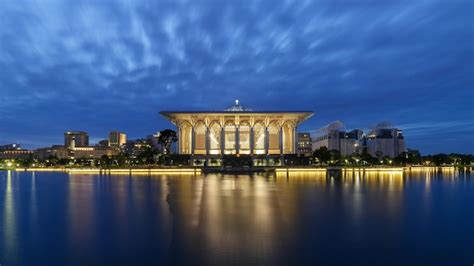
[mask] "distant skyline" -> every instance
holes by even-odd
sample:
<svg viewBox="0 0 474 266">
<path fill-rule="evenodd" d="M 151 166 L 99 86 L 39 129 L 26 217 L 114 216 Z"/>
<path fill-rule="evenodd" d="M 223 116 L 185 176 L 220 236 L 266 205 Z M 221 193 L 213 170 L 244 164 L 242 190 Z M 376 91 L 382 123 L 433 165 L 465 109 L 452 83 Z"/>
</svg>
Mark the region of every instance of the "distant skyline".
<svg viewBox="0 0 474 266">
<path fill-rule="evenodd" d="M 0 4 L 0 145 L 17 142 L 27 149 L 63 143 L 63 132 L 70 130 L 88 131 L 92 143 L 107 137 L 110 130 L 124 131 L 133 140 L 173 126 L 158 114 L 164 110 L 223 110 L 239 99 L 243 106 L 257 110 L 314 110 L 315 115 L 299 127 L 300 131 L 315 130 L 335 120 L 343 121 L 347 129 L 367 128 L 382 121 L 388 121 L 404 131 L 408 148 L 418 149 L 424 154 L 443 152 L 474 153 L 474 38 L 473 1 L 368 1 L 277 1 L 273 0 L 249 1 L 176 0 L 168 1 L 30 1 L 4 0 Z"/>
</svg>

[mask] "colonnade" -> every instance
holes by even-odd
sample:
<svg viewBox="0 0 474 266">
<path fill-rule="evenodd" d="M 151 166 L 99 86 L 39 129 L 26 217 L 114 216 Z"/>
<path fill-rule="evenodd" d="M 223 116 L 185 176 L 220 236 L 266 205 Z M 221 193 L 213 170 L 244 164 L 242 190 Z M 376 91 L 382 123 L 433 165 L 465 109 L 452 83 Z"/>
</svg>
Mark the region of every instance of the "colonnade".
<svg viewBox="0 0 474 266">
<path fill-rule="evenodd" d="M 287 154 L 292 154 L 296 153 L 297 136 L 297 127 L 295 122 L 283 120 L 264 123 L 255 122 L 251 124 L 244 122 L 238 124 L 230 123 L 225 123 L 225 121 L 192 121 L 184 120 L 175 122 L 178 129 L 178 149 L 180 154 L 205 155 L 241 154 L 258 155 Z"/>
</svg>

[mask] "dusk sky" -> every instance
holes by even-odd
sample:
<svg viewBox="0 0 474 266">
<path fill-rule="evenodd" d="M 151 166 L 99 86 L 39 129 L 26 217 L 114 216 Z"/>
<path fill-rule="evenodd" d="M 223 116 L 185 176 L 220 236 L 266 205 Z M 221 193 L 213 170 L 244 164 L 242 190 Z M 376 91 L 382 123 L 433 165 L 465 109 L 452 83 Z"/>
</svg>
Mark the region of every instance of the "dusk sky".
<svg viewBox="0 0 474 266">
<path fill-rule="evenodd" d="M 442 152 L 474 153 L 474 1 L 441 0 L 375 1 L 258 0 L 210 1 L 195 0 L 149 1 L 34 1 L 0 0 L 0 144 L 17 142 L 27 149 L 63 143 L 63 132 L 69 130 L 81 130 L 89 132 L 92 142 L 106 138 L 109 131 L 117 129 L 126 132 L 130 138 L 138 138 L 173 126 L 158 114 L 164 110 L 223 110 L 237 99 L 246 107 L 256 110 L 309 110 L 315 112 L 315 116 L 303 124 L 299 130 L 315 130 L 335 120 L 343 121 L 347 129 L 359 128 L 366 129 L 381 121 L 388 121 L 404 131 L 408 148 L 418 149 L 424 154 Z"/>
</svg>

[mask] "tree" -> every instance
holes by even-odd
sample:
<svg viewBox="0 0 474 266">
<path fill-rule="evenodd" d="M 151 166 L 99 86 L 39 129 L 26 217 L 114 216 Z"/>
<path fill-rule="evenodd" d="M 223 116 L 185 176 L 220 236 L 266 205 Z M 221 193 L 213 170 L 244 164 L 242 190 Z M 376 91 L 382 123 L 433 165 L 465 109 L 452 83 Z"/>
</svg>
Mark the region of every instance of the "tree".
<svg viewBox="0 0 474 266">
<path fill-rule="evenodd" d="M 373 165 L 378 163 L 378 159 L 373 157 L 368 153 L 367 152 L 363 152 L 360 157 L 362 161 L 363 164 L 366 164 Z"/>
<path fill-rule="evenodd" d="M 137 155 L 137 159 L 139 162 L 139 164 L 146 165 L 154 164 L 155 162 L 155 155 L 158 153 L 154 149 L 150 147 L 147 147 Z"/>
<path fill-rule="evenodd" d="M 323 146 L 318 149 L 316 149 L 313 153 L 313 158 L 320 162 L 321 163 L 327 163 L 331 158 L 331 154 L 328 149 L 327 147 Z"/>
<path fill-rule="evenodd" d="M 331 150 L 329 151 L 330 155 L 331 164 L 334 164 L 340 162 L 342 158 L 341 154 L 339 150 Z"/>
<path fill-rule="evenodd" d="M 159 134 L 158 139 L 158 143 L 160 143 L 162 145 L 164 154 L 169 154 L 170 152 L 171 147 L 172 143 L 176 142 L 178 139 L 176 132 L 170 129 L 165 129 L 167 130 L 160 131 Z"/>
<path fill-rule="evenodd" d="M 119 153 L 119 154 L 112 156 L 112 160 L 115 165 L 121 167 L 125 166 L 126 162 L 126 158 L 127 159 L 125 155 L 123 154 L 125 153 Z"/>
<path fill-rule="evenodd" d="M 382 151 L 378 150 L 377 150 L 375 154 L 378 160 L 381 160 L 383 156 L 384 155 Z"/>
<path fill-rule="evenodd" d="M 100 164 L 102 168 L 110 167 L 111 163 L 111 159 L 106 155 L 102 155 L 100 159 Z"/>
</svg>

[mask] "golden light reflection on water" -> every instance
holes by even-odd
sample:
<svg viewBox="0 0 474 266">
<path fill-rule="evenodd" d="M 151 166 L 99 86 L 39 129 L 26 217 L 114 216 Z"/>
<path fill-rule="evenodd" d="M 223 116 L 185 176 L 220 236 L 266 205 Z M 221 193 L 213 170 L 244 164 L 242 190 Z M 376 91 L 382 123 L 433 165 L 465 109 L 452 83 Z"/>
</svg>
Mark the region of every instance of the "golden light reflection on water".
<svg viewBox="0 0 474 266">
<path fill-rule="evenodd" d="M 14 191 L 12 181 L 12 171 L 7 171 L 6 184 L 4 196 L 3 224 L 4 244 L 5 250 L 5 254 L 12 256 L 16 254 L 17 250 L 17 246 L 16 239 L 17 238 L 16 225 L 15 208 Z"/>
<path fill-rule="evenodd" d="M 210 263 L 224 263 L 218 259 L 226 252 L 235 252 L 235 254 L 226 254 L 231 257 L 239 253 L 244 254 L 251 254 L 257 252 L 267 252 L 276 248 L 278 241 L 272 241 L 272 237 L 278 235 L 277 228 L 282 228 L 277 224 L 284 224 L 288 214 L 281 206 L 281 191 L 274 187 L 270 180 L 260 177 L 253 178 L 248 176 L 226 176 L 210 175 L 203 178 L 187 180 L 177 178 L 170 181 L 172 183 L 169 197 L 170 209 L 173 216 L 173 226 L 181 228 L 174 233 L 173 237 L 180 245 L 172 248 L 193 249 L 185 243 L 201 243 L 199 249 L 205 254 Z M 187 239 L 184 241 L 177 240 Z"/>
<path fill-rule="evenodd" d="M 429 212 L 433 203 L 429 193 L 433 193 L 432 187 L 440 180 L 446 181 L 444 188 L 461 181 L 467 175 L 451 169 L 435 168 L 415 171 L 361 171 L 356 169 L 341 171 L 246 175 L 172 175 L 142 176 L 67 174 L 56 173 L 51 176 L 43 174 L 25 173 L 19 174 L 8 172 L 5 181 L 4 200 L 2 220 L 3 231 L 2 248 L 10 254 L 16 254 L 19 246 L 17 235 L 19 228 L 15 208 L 19 208 L 15 200 L 19 184 L 14 176 L 27 178 L 31 191 L 23 194 L 30 196 L 26 217 L 32 221 L 30 231 L 40 231 L 42 227 L 34 228 L 34 221 L 40 221 L 37 208 L 49 203 L 42 192 L 45 187 L 40 185 L 46 180 L 62 192 L 55 194 L 60 200 L 64 194 L 64 206 L 60 204 L 54 206 L 66 211 L 62 235 L 67 243 L 72 261 L 78 260 L 92 254 L 98 255 L 97 243 L 106 238 L 109 250 L 125 251 L 153 240 L 166 243 L 162 248 L 179 251 L 174 259 L 177 263 L 192 257 L 205 264 L 244 264 L 242 258 L 271 265 L 276 264 L 285 250 L 291 248 L 299 227 L 307 220 L 311 220 L 312 233 L 325 235 L 320 229 L 328 226 L 328 221 L 338 226 L 348 238 L 363 242 L 367 227 L 367 216 L 387 224 L 384 230 L 399 231 L 410 197 L 417 196 L 416 201 L 426 205 L 422 211 Z M 416 192 L 409 197 L 406 195 L 409 190 Z M 51 182 L 51 178 L 58 178 L 58 183 Z M 144 243 L 133 243 L 138 239 Z M 423 191 L 427 192 L 423 199 Z"/>
<path fill-rule="evenodd" d="M 85 255 L 88 253 L 89 243 L 93 242 L 94 236 L 97 232 L 97 228 L 95 222 L 95 207 L 96 205 L 94 201 L 96 189 L 95 183 L 95 179 L 90 179 L 84 176 L 78 175 L 70 175 L 68 181 L 67 216 L 69 232 L 70 244 L 75 250 L 72 254 L 74 256 L 73 260 Z"/>
</svg>

